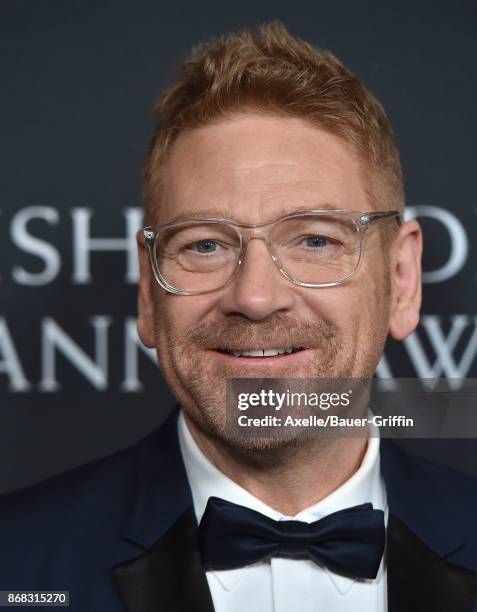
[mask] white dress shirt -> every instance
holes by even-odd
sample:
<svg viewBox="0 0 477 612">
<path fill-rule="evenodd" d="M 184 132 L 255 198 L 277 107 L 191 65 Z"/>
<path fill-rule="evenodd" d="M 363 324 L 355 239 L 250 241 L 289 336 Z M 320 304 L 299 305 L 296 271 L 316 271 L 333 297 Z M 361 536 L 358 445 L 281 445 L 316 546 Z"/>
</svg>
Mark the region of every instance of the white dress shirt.
<svg viewBox="0 0 477 612">
<path fill-rule="evenodd" d="M 320 612 L 387 612 L 386 570 L 383 558 L 376 580 L 356 580 L 338 575 L 308 560 L 273 557 L 271 559 L 236 569 L 220 570 L 207 570 L 206 574 L 214 606 L 216 612 Z M 209 497 L 214 496 L 248 507 L 276 520 L 298 520 L 310 523 L 342 509 L 371 501 L 374 508 L 384 510 L 387 524 L 387 509 L 385 489 L 380 472 L 379 436 L 376 431 L 368 440 L 366 453 L 358 470 L 343 484 L 324 499 L 292 516 L 284 515 L 265 504 L 219 470 L 207 459 L 193 439 L 181 410 L 178 421 L 179 443 L 191 490 L 196 518 L 200 522 Z"/>
</svg>

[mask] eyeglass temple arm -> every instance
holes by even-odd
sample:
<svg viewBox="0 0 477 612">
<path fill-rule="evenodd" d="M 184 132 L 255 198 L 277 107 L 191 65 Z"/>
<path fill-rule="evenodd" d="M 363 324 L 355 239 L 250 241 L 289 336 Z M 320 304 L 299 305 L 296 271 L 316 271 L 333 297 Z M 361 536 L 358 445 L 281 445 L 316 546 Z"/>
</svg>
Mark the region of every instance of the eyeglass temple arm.
<svg viewBox="0 0 477 612">
<path fill-rule="evenodd" d="M 400 226 L 403 222 L 403 217 L 401 213 L 395 209 L 391 211 L 379 212 L 373 212 L 365 213 L 366 223 L 373 223 L 378 221 L 384 218 L 395 218 Z"/>
</svg>

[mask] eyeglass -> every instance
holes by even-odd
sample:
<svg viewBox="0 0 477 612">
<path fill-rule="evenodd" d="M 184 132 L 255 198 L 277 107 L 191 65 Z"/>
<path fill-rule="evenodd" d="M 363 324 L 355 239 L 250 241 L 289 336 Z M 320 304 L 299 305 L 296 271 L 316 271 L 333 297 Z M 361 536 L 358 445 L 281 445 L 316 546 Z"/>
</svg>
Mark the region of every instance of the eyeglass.
<svg viewBox="0 0 477 612">
<path fill-rule="evenodd" d="M 362 261 L 364 236 L 370 225 L 383 219 L 396 218 L 399 225 L 404 221 L 399 211 L 363 212 L 339 210 L 308 210 L 286 215 L 268 223 L 256 224 L 241 224 L 229 219 L 217 217 L 173 222 L 158 227 L 148 226 L 143 231 L 154 275 L 160 286 L 170 293 L 182 295 L 196 295 L 214 291 L 227 285 L 235 275 L 244 259 L 248 243 L 252 239 L 264 240 L 273 261 L 280 273 L 294 284 L 305 287 L 318 288 L 339 285 L 350 279 L 357 271 Z"/>
</svg>

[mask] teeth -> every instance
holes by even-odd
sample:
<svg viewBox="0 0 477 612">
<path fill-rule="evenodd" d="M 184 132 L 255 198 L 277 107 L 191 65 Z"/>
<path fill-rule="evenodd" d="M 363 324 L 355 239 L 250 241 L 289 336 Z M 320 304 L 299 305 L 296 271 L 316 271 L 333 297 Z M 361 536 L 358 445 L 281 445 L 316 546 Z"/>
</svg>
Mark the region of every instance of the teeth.
<svg viewBox="0 0 477 612">
<path fill-rule="evenodd" d="M 282 348 L 274 348 L 259 350 L 261 349 L 249 351 L 234 351 L 231 353 L 235 356 L 260 357 L 269 356 L 275 356 L 281 354 L 288 353 L 292 353 L 294 349 L 293 347 L 286 347 Z"/>
</svg>

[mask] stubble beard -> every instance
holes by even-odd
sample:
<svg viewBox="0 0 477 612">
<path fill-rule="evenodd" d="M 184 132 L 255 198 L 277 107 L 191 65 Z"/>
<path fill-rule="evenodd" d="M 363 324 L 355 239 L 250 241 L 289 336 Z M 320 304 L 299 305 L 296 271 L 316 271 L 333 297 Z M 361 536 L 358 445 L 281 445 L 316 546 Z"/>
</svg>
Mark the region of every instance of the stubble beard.
<svg viewBox="0 0 477 612">
<path fill-rule="evenodd" d="M 278 313 L 267 320 L 252 322 L 240 315 L 231 315 L 218 322 L 202 322 L 187 331 L 183 337 L 178 338 L 162 316 L 155 318 L 156 338 L 165 339 L 157 349 L 162 372 L 172 392 L 195 427 L 215 444 L 239 460 L 264 465 L 282 463 L 297 452 L 306 453 L 308 449 L 316 451 L 317 439 L 304 439 L 298 430 L 290 434 L 261 437 L 239 435 L 235 429 L 226 426 L 226 379 L 255 376 L 247 372 L 242 374 L 232 362 L 230 366 L 223 365 L 218 372 L 213 360 L 207 357 L 207 349 L 253 345 L 274 346 L 304 346 L 319 349 L 310 363 L 293 372 L 284 364 L 283 371 L 276 377 L 312 379 L 343 379 L 356 377 L 356 347 L 340 337 L 338 327 L 331 321 L 322 319 L 316 322 L 309 323 Z M 376 365 L 376 355 L 369 355 L 358 376 L 365 378 L 371 377 Z M 322 438 L 319 442 L 322 450 L 337 440 Z"/>
</svg>

